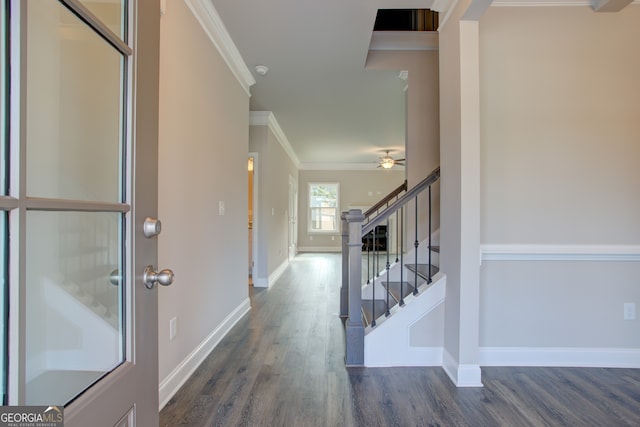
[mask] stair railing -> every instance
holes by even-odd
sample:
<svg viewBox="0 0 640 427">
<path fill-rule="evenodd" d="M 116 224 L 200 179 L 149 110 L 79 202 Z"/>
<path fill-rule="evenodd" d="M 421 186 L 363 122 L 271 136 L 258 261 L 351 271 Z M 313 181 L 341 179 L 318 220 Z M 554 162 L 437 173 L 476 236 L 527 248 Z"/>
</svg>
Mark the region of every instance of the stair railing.
<svg viewBox="0 0 640 427">
<path fill-rule="evenodd" d="M 343 262 L 340 315 L 346 318 L 346 366 L 362 366 L 364 362 L 364 349 L 365 309 L 362 304 L 362 273 L 363 261 L 362 257 L 363 245 L 366 245 L 368 261 L 373 251 L 374 270 L 379 262 L 380 240 L 375 239 L 383 239 L 386 252 L 386 284 L 385 307 L 383 311 L 376 308 L 376 278 L 380 275 L 378 270 L 373 274 L 368 273 L 367 284 L 371 285 L 372 295 L 369 326 L 376 327 L 376 317 L 390 314 L 390 288 L 389 273 L 391 266 L 390 259 L 389 234 L 390 218 L 395 214 L 396 222 L 396 261 L 403 265 L 404 257 L 404 220 L 405 206 L 413 200 L 415 204 L 414 214 L 415 238 L 414 244 L 415 258 L 412 270 L 414 274 L 413 295 L 418 293 L 418 276 L 424 276 L 428 284 L 432 282 L 433 269 L 431 265 L 432 197 L 431 186 L 439 180 L 440 176 L 439 166 L 417 185 L 400 196 L 402 189 L 392 197 L 387 196 L 373 208 L 363 214 L 361 210 L 353 209 L 342 214 Z M 419 242 L 418 234 L 419 220 L 419 196 L 427 189 L 428 264 L 425 272 L 419 272 L 418 256 Z M 404 305 L 403 269 L 401 267 L 399 306 Z M 376 230 L 381 224 L 386 224 L 384 236 L 377 236 Z M 369 270 L 369 260 L 367 264 Z"/>
</svg>

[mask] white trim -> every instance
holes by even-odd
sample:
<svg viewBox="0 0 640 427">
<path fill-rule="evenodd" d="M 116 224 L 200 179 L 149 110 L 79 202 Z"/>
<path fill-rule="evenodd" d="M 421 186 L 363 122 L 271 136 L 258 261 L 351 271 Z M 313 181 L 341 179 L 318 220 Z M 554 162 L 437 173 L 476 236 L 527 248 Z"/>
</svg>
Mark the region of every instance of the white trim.
<svg viewBox="0 0 640 427">
<path fill-rule="evenodd" d="M 289 261 L 285 260 L 266 278 L 258 278 L 254 280 L 254 287 L 259 287 L 268 288 L 275 283 L 284 272 L 289 265 Z"/>
<path fill-rule="evenodd" d="M 256 83 L 255 79 L 249 70 L 241 55 L 230 36 L 221 18 L 210 0 L 185 0 L 185 2 L 200 24 L 207 35 L 222 57 L 248 96 L 251 97 L 250 87 Z"/>
<path fill-rule="evenodd" d="M 640 261 L 640 246 L 636 245 L 535 245 L 513 244 L 485 244 L 481 246 L 481 259 L 484 261 L 606 261 L 610 262 L 621 261 Z"/>
<path fill-rule="evenodd" d="M 294 150 L 284 132 L 277 121 L 274 114 L 270 111 L 250 111 L 250 126 L 268 126 L 273 133 L 285 152 L 287 153 L 291 160 L 298 169 L 300 169 L 300 162 Z"/>
<path fill-rule="evenodd" d="M 260 277 L 254 277 L 253 280 L 253 286 L 257 288 L 267 288 L 269 283 L 268 278 L 264 277 L 258 278 Z"/>
<path fill-rule="evenodd" d="M 185 359 L 166 377 L 159 383 L 159 411 L 163 408 L 173 396 L 188 379 L 212 351 L 228 333 L 231 329 L 243 316 L 249 312 L 251 307 L 249 298 L 246 298 L 243 302 L 230 313 Z"/>
<path fill-rule="evenodd" d="M 249 152 L 248 157 L 253 158 L 253 185 L 252 216 L 252 264 L 252 279 L 254 282 L 254 286 L 258 275 L 258 267 L 260 260 L 259 247 L 260 235 L 259 218 L 261 214 L 259 207 L 260 171 L 259 152 Z"/>
<path fill-rule="evenodd" d="M 435 51 L 439 50 L 439 37 L 437 31 L 374 31 L 370 43 L 369 50 L 382 51 L 387 50 L 410 51 Z"/>
<path fill-rule="evenodd" d="M 300 170 L 339 171 L 353 171 L 374 170 L 378 170 L 383 173 L 389 170 L 404 170 L 404 165 L 395 165 L 390 169 L 378 168 L 378 162 L 362 163 L 348 163 L 328 162 L 326 163 L 301 163 L 299 167 Z"/>
<path fill-rule="evenodd" d="M 517 347 L 481 347 L 479 354 L 480 366 L 526 366 L 549 367 L 593 367 L 616 368 L 640 368 L 640 349 L 636 348 L 569 348 Z"/>
<path fill-rule="evenodd" d="M 587 6 L 591 8 L 592 4 L 590 0 L 494 0 L 491 6 L 502 7 L 564 7 Z"/>
<path fill-rule="evenodd" d="M 310 253 L 308 252 L 315 253 L 320 253 L 331 252 L 329 253 L 337 252 L 341 252 L 342 249 L 341 246 L 305 246 L 303 247 L 298 247 L 298 253 Z"/>
<path fill-rule="evenodd" d="M 573 7 L 577 6 L 594 8 L 597 1 L 587 0 L 494 0 L 491 5 L 498 7 Z M 630 4 L 635 5 L 640 5 L 640 0 L 635 0 Z"/>
<path fill-rule="evenodd" d="M 472 364 L 459 364 L 455 358 L 445 349 L 443 356 L 443 368 L 456 387 L 483 387 L 481 380 L 481 372 L 480 365 Z"/>
<path fill-rule="evenodd" d="M 269 276 L 269 286 L 273 285 L 282 275 L 286 269 L 288 267 L 289 263 L 288 259 L 287 259 L 277 267 Z"/>
</svg>

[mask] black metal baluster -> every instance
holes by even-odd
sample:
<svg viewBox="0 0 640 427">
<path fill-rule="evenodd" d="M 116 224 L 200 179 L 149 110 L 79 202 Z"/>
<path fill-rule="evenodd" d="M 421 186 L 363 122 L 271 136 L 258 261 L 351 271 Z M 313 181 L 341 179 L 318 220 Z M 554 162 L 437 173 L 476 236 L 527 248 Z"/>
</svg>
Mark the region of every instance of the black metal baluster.
<svg viewBox="0 0 640 427">
<path fill-rule="evenodd" d="M 418 248 L 419 244 L 418 237 L 418 195 L 416 195 L 415 200 L 415 217 L 414 221 L 415 233 L 415 239 L 414 244 L 415 252 L 414 250 L 415 255 L 414 270 L 414 281 L 415 279 L 414 286 L 413 295 L 418 295 Z"/>
<path fill-rule="evenodd" d="M 369 240 L 368 235 L 365 235 L 365 242 L 367 253 L 367 282 L 365 283 L 369 284 L 371 279 L 370 271 L 371 269 L 370 265 L 371 259 L 371 254 Z"/>
<path fill-rule="evenodd" d="M 399 234 L 399 223 L 398 218 L 399 210 L 396 210 L 395 214 L 396 216 L 396 234 L 395 238 L 396 242 L 396 257 L 395 262 L 397 263 L 399 260 L 399 247 L 398 245 L 400 237 Z"/>
<path fill-rule="evenodd" d="M 400 209 L 400 219 L 401 223 L 400 230 L 400 303 L 399 301 L 400 306 L 404 306 L 404 294 L 403 290 L 404 270 L 403 257 L 404 259 L 404 205 Z"/>
<path fill-rule="evenodd" d="M 432 236 L 432 198 L 431 185 L 429 185 L 428 190 L 428 250 L 428 284 L 432 283 L 432 276 L 431 272 L 432 272 L 431 266 L 432 258 L 432 240 L 431 242 Z"/>
<path fill-rule="evenodd" d="M 375 295 L 376 277 L 374 274 L 372 284 L 372 316 L 371 327 L 375 327 L 376 325 L 375 302 Z M 376 251 L 374 246 L 374 250 L 373 252 L 375 257 L 376 257 Z M 375 237 L 375 232 L 374 234 L 374 239 Z M 375 258 L 374 258 L 374 262 L 375 262 Z"/>
<path fill-rule="evenodd" d="M 389 232 L 389 220 L 387 217 L 387 226 L 385 235 L 386 249 L 386 278 L 387 282 L 386 291 L 386 311 L 385 315 L 388 316 L 390 315 L 389 304 L 389 296 L 390 292 L 389 283 L 390 263 L 389 244 L 388 238 Z"/>
</svg>

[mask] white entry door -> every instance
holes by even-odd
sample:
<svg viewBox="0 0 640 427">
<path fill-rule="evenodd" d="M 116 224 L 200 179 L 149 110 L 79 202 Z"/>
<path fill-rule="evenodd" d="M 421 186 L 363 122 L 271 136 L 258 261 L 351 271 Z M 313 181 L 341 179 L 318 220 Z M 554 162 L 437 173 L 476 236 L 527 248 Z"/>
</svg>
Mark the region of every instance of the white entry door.
<svg viewBox="0 0 640 427">
<path fill-rule="evenodd" d="M 171 273 L 156 274 L 158 224 L 148 219 L 157 215 L 157 145 L 158 111 L 159 0 L 2 0 L 2 121 L 0 175 L 0 282 L 9 301 L 3 301 L 3 336 L 4 404 L 64 407 L 64 426 L 158 426 L 157 282 L 171 283 Z"/>
</svg>

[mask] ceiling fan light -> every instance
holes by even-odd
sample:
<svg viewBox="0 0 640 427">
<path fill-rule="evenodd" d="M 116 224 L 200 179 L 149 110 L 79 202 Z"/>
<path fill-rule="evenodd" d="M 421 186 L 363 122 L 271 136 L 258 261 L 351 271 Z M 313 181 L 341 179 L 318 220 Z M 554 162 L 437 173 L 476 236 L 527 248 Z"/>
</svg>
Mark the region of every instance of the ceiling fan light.
<svg viewBox="0 0 640 427">
<path fill-rule="evenodd" d="M 390 158 L 384 158 L 383 160 L 382 158 L 381 164 L 382 168 L 386 169 L 390 169 L 394 164 L 394 160 Z"/>
</svg>

